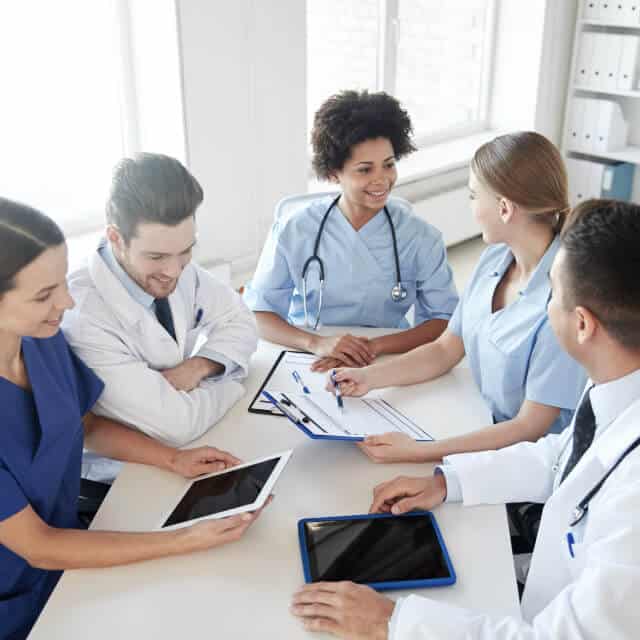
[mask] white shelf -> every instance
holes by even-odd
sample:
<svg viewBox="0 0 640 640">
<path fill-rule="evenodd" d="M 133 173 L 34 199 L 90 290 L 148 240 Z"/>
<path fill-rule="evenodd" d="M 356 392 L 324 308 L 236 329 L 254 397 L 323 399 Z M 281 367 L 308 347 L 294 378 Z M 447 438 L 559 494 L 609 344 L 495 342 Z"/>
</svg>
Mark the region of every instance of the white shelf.
<svg viewBox="0 0 640 640">
<path fill-rule="evenodd" d="M 580 150 L 568 148 L 567 153 L 577 154 L 618 161 L 626 162 L 634 164 L 640 164 L 640 146 L 628 146 L 624 148 L 616 151 L 608 151 L 604 152 Z"/>
<path fill-rule="evenodd" d="M 640 24 L 616 23 L 600 21 L 596 20 L 582 19 L 579 23 L 583 25 L 593 26 L 610 27 L 632 29 L 640 29 Z"/>
<path fill-rule="evenodd" d="M 607 90 L 591 88 L 584 87 L 578 86 L 573 86 L 573 91 L 579 91 L 599 94 L 606 95 L 612 95 L 628 97 L 635 98 L 640 98 L 640 90 Z"/>
</svg>

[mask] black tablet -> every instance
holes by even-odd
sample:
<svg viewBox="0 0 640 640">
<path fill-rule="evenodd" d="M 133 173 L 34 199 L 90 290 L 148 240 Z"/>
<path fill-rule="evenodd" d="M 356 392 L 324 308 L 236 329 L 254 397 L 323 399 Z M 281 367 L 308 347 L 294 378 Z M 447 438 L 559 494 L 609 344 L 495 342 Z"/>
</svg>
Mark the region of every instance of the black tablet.
<svg viewBox="0 0 640 640">
<path fill-rule="evenodd" d="M 298 524 L 300 545 L 304 572 L 306 582 L 347 580 L 368 585 L 379 590 L 442 586 L 455 584 L 456 575 L 436 521 L 431 512 L 412 512 L 406 515 L 374 514 L 300 519 Z"/>
<path fill-rule="evenodd" d="M 293 453 L 289 450 L 284 452 L 193 479 L 185 482 L 179 497 L 163 515 L 158 525 L 159 529 L 177 528 L 188 526 L 199 520 L 221 518 L 256 510 L 263 506 L 270 494 L 276 481 Z"/>
</svg>

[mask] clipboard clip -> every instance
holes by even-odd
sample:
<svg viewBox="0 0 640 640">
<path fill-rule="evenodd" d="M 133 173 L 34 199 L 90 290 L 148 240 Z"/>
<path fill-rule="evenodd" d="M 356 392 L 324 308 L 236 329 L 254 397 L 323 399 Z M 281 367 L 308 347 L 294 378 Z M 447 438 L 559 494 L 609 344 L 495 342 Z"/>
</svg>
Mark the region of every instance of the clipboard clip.
<svg viewBox="0 0 640 640">
<path fill-rule="evenodd" d="M 291 400 L 286 394 L 282 393 L 280 395 L 280 400 L 277 399 L 264 389 L 262 392 L 263 396 L 277 407 L 291 420 L 295 423 L 303 427 L 308 424 L 311 423 L 317 428 L 324 433 L 328 433 L 323 427 L 310 417 Z"/>
</svg>

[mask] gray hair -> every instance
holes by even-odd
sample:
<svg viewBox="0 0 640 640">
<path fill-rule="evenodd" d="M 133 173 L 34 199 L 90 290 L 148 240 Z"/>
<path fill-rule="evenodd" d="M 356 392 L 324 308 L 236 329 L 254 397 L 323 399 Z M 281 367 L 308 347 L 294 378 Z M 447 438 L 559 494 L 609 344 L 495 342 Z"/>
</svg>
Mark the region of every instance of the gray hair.
<svg viewBox="0 0 640 640">
<path fill-rule="evenodd" d="M 106 208 L 107 221 L 117 227 L 127 244 L 135 236 L 138 224 L 145 222 L 176 226 L 186 219 L 195 215 L 196 210 L 203 200 L 203 190 L 198 182 L 178 160 L 165 155 L 148 153 L 137 153 L 132 157 L 121 160 L 115 167 Z"/>
</svg>

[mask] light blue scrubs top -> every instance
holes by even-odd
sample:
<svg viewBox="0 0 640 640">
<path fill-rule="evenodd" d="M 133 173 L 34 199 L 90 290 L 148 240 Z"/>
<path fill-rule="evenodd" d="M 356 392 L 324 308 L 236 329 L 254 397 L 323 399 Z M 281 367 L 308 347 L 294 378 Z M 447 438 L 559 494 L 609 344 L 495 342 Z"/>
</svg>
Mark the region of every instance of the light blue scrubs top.
<svg viewBox="0 0 640 640">
<path fill-rule="evenodd" d="M 404 315 L 415 305 L 415 325 L 434 319 L 450 319 L 458 300 L 441 233 L 436 228 L 414 215 L 407 206 L 392 200 L 387 206 L 396 231 L 401 279 L 408 292 L 406 299 L 400 302 L 393 302 L 390 292 L 397 281 L 391 230 L 386 216 L 382 209 L 359 231 L 355 231 L 336 203 L 329 216 L 320 240 L 318 255 L 324 261 L 325 283 L 320 321 L 324 325 L 359 326 L 402 328 L 410 327 Z M 264 247 L 253 279 L 245 286 L 244 301 L 252 311 L 267 311 L 276 313 L 294 325 L 303 326 L 302 273 L 304 263 L 312 254 L 317 233 L 322 219 L 335 196 L 331 195 L 315 201 L 283 220 L 277 220 Z M 308 271 L 307 282 L 309 322 L 313 325 L 318 310 L 319 268 L 314 260 Z"/>
<path fill-rule="evenodd" d="M 550 432 L 559 432 L 569 423 L 586 384 L 586 372 L 558 344 L 549 322 L 546 309 L 551 294 L 549 272 L 554 258 L 560 246 L 560 239 L 556 237 L 545 253 L 518 299 L 500 310 L 492 313 L 494 291 L 514 258 L 509 248 L 503 244 L 489 246 L 482 255 L 469 283 L 449 324 L 449 331 L 461 337 L 474 378 L 497 423 L 517 416 L 524 399 L 560 408 L 561 413 L 551 427 Z"/>
</svg>

